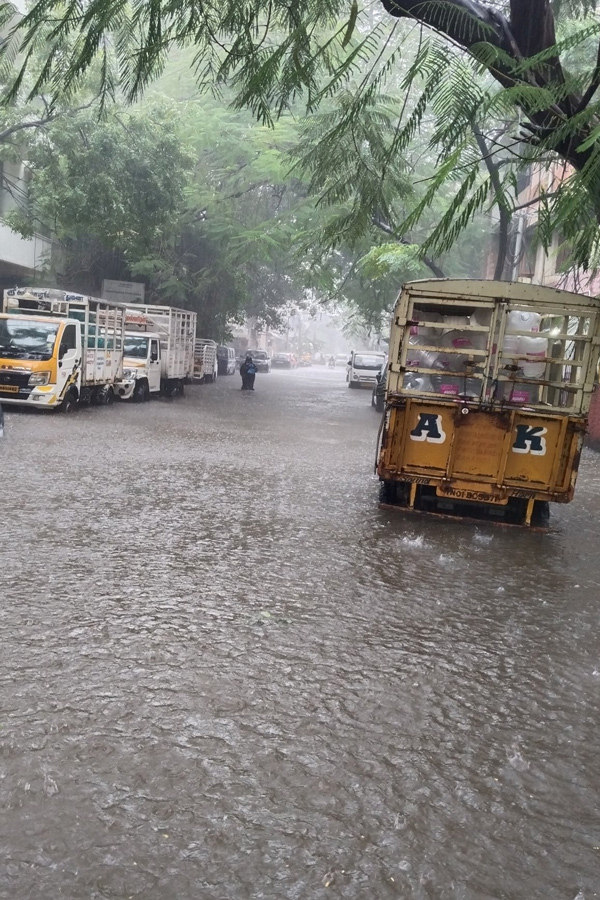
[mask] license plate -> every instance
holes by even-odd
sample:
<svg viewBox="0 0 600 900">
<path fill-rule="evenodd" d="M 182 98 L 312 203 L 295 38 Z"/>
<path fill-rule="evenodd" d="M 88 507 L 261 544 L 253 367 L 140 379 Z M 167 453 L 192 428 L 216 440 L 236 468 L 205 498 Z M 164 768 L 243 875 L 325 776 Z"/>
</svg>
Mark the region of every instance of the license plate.
<svg viewBox="0 0 600 900">
<path fill-rule="evenodd" d="M 0 385 L 0 393 L 18 393 L 19 391 L 19 387 L 14 385 Z"/>
<path fill-rule="evenodd" d="M 443 489 L 439 487 L 436 490 L 436 495 L 441 498 L 445 498 L 475 502 L 483 502 L 498 505 L 506 505 L 508 502 L 508 498 L 476 490 L 457 488 L 447 488 Z"/>
</svg>

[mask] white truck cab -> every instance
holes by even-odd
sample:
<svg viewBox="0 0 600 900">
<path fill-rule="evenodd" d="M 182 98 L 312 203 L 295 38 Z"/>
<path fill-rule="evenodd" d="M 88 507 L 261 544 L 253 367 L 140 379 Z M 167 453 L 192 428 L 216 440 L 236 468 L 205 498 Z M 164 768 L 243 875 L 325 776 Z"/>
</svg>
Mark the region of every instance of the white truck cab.
<svg viewBox="0 0 600 900">
<path fill-rule="evenodd" d="M 139 403 L 148 399 L 150 394 L 158 394 L 161 390 L 161 380 L 162 364 L 160 334 L 156 333 L 135 333 L 126 331 L 124 342 L 123 377 L 118 390 L 118 396 L 125 400 L 132 398 Z"/>
<path fill-rule="evenodd" d="M 184 384 L 192 378 L 194 363 L 194 344 L 196 325 L 196 313 L 176 308 L 148 305 L 127 308 L 125 319 L 126 330 L 124 344 L 123 378 L 118 390 L 118 396 L 122 399 L 143 402 L 160 393 L 170 396 L 184 394 Z"/>
</svg>

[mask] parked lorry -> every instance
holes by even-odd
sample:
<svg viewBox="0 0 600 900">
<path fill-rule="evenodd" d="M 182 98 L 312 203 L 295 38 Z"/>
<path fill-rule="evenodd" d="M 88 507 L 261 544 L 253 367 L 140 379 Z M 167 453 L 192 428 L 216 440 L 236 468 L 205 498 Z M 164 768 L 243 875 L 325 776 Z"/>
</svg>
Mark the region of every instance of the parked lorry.
<svg viewBox="0 0 600 900">
<path fill-rule="evenodd" d="M 194 365 L 194 380 L 211 383 L 216 381 L 218 374 L 217 344 L 214 340 L 197 338 L 195 342 Z"/>
<path fill-rule="evenodd" d="M 122 399 L 142 402 L 148 400 L 154 394 L 174 395 L 183 394 L 185 383 L 192 379 L 194 368 L 194 347 L 197 316 L 195 312 L 170 307 L 137 304 L 126 309 L 123 369 L 123 377 L 116 394 Z"/>
<path fill-rule="evenodd" d="M 0 315 L 0 403 L 22 405 L 40 409 L 70 411 L 81 402 L 100 404 L 111 402 L 122 373 L 125 309 L 119 304 L 89 296 L 60 290 L 23 287 L 4 290 L 3 311 Z"/>
<path fill-rule="evenodd" d="M 391 332 L 385 410 L 381 426 L 377 471 L 382 482 L 382 503 L 415 510 L 501 519 L 512 524 L 546 524 L 550 502 L 568 503 L 573 497 L 591 395 L 594 388 L 600 348 L 600 301 L 591 297 L 528 284 L 485 281 L 429 280 L 405 284 L 397 302 Z"/>
</svg>

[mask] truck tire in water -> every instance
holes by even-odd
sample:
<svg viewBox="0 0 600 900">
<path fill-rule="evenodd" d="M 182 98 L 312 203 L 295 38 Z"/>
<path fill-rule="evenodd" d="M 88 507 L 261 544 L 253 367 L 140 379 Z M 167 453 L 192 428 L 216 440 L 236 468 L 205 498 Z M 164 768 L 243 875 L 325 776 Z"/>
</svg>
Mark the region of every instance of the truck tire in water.
<svg viewBox="0 0 600 900">
<path fill-rule="evenodd" d="M 114 392 L 112 386 L 104 386 L 94 390 L 90 397 L 90 403 L 94 406 L 102 406 L 111 405 L 114 401 Z"/>
<path fill-rule="evenodd" d="M 144 379 L 139 380 L 141 381 L 136 382 L 132 398 L 134 402 L 140 403 L 145 402 L 150 399 L 150 394 L 148 382 Z"/>
<path fill-rule="evenodd" d="M 62 402 L 57 410 L 63 413 L 68 414 L 75 412 L 77 408 L 77 397 L 76 392 L 72 389 L 70 389 L 65 396 Z"/>
<path fill-rule="evenodd" d="M 550 503 L 547 501 L 536 500 L 534 506 L 531 524 L 538 527 L 548 527 L 550 523 Z"/>
</svg>

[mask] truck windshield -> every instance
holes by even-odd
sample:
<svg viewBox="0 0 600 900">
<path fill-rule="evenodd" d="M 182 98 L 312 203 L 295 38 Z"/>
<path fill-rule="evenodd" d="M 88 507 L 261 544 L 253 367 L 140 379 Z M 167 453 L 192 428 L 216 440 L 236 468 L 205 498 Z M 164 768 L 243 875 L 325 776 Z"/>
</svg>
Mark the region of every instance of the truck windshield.
<svg viewBox="0 0 600 900">
<path fill-rule="evenodd" d="M 133 358 L 146 359 L 148 355 L 148 337 L 137 337 L 126 335 L 124 342 L 124 356 Z"/>
<path fill-rule="evenodd" d="M 354 368 L 368 369 L 378 371 L 382 366 L 384 361 L 384 357 L 373 356 L 369 355 L 355 355 L 353 363 Z"/>
<path fill-rule="evenodd" d="M 30 319 L 16 318 L 12 317 L 0 318 L 0 357 L 16 359 L 24 359 L 47 360 L 52 357 L 55 343 L 60 323 L 34 321 Z"/>
</svg>

